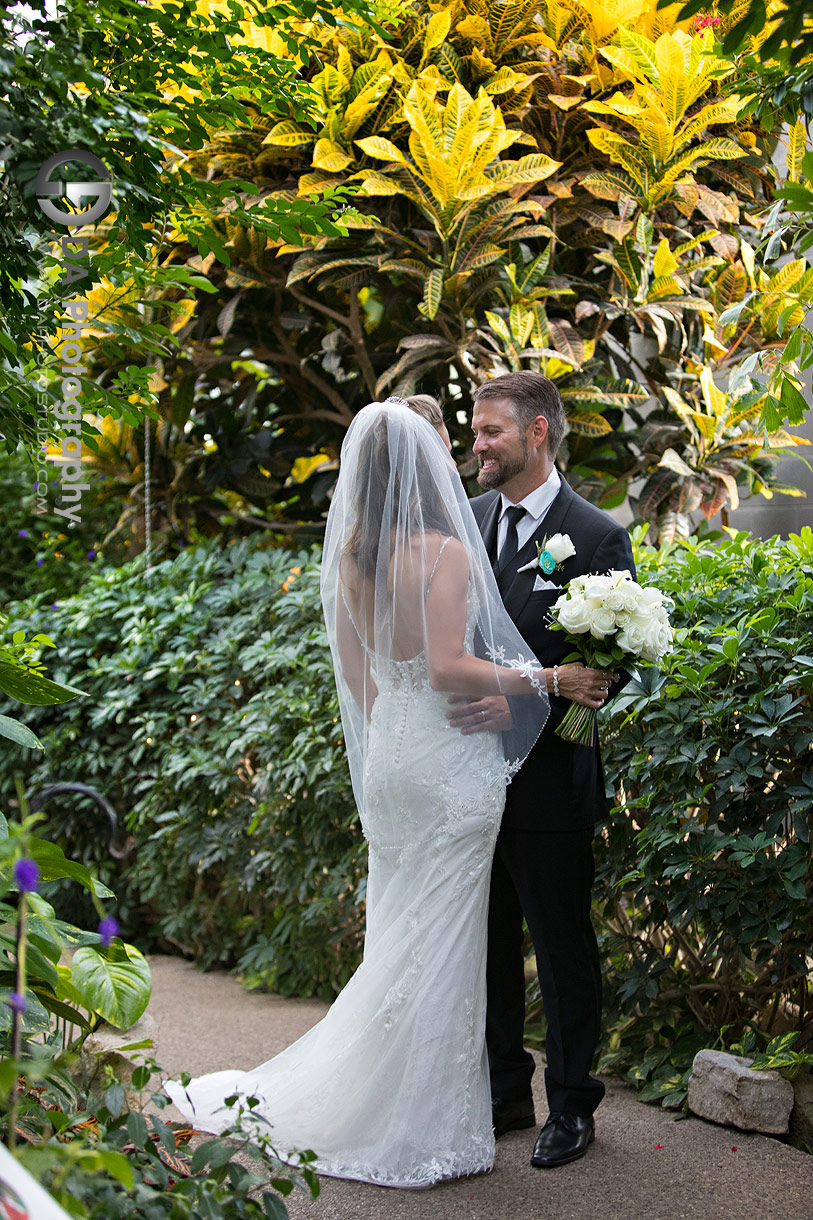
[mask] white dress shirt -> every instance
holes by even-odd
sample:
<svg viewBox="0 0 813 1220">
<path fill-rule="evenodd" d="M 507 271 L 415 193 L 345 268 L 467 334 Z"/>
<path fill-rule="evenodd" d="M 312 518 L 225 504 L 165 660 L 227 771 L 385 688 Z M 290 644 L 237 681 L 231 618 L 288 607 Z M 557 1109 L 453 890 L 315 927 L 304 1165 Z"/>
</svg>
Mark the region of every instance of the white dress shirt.
<svg viewBox="0 0 813 1220">
<path fill-rule="evenodd" d="M 528 541 L 540 525 L 559 492 L 561 480 L 558 472 L 554 466 L 546 481 L 517 503 L 526 509 L 526 514 L 517 525 L 518 550 Z M 499 555 L 505 542 L 508 525 L 506 509 L 514 505 L 501 492 L 501 515 L 498 523 L 497 554 Z"/>
</svg>

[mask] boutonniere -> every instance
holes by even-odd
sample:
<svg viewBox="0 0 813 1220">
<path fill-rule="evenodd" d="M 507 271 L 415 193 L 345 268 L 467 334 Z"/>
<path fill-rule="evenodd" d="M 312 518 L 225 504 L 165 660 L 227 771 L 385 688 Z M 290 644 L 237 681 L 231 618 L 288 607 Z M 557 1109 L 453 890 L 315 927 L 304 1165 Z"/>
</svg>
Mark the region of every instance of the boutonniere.
<svg viewBox="0 0 813 1220">
<path fill-rule="evenodd" d="M 576 550 L 568 534 L 557 533 L 548 539 L 544 539 L 542 543 L 536 543 L 537 558 L 519 568 L 518 572 L 528 571 L 538 568 L 546 575 L 552 574 L 557 568 L 561 567 L 565 560 L 576 554 Z"/>
</svg>

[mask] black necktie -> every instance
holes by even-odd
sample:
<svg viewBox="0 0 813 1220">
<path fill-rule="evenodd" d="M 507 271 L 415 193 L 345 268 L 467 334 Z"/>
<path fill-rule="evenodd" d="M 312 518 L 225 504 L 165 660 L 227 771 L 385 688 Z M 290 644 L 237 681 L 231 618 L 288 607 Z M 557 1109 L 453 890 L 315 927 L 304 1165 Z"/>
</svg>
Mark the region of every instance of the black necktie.
<svg viewBox="0 0 813 1220">
<path fill-rule="evenodd" d="M 500 570 L 504 569 L 517 553 L 518 549 L 518 536 L 517 527 L 519 522 L 526 514 L 525 508 L 521 506 L 511 506 L 506 511 L 508 525 L 505 540 L 498 558 L 498 566 Z"/>
</svg>

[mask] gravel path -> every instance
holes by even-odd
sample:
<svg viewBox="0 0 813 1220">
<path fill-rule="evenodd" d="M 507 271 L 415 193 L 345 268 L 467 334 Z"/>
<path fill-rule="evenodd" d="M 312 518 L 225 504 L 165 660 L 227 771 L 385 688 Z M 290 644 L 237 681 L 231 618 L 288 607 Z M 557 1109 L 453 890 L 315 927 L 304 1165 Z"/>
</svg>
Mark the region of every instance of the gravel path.
<svg viewBox="0 0 813 1220">
<path fill-rule="evenodd" d="M 813 1157 L 771 1138 L 718 1127 L 694 1118 L 678 1122 L 666 1111 L 637 1102 L 633 1089 L 613 1081 L 597 1115 L 597 1140 L 582 1161 L 551 1171 L 534 1170 L 529 1163 L 535 1131 L 515 1132 L 498 1141 L 496 1169 L 487 1175 L 446 1183 L 426 1191 L 403 1191 L 325 1179 L 318 1201 L 296 1193 L 287 1200 L 291 1220 L 813 1220 Z M 185 1069 L 194 1075 L 227 1067 L 250 1068 L 283 1049 L 320 1019 L 327 1007 L 319 1002 L 245 993 L 235 978 L 224 973 L 199 974 L 191 964 L 175 958 L 155 956 L 150 959 L 154 986 L 149 1012 L 157 1023 L 156 1058 L 170 1077 Z M 537 1116 L 541 1124 L 546 1110 L 541 1092 L 536 1093 Z M 163 1117 L 181 1118 L 177 1111 L 169 1107 Z M 541 1071 L 534 1076 L 541 1091 Z"/>
</svg>

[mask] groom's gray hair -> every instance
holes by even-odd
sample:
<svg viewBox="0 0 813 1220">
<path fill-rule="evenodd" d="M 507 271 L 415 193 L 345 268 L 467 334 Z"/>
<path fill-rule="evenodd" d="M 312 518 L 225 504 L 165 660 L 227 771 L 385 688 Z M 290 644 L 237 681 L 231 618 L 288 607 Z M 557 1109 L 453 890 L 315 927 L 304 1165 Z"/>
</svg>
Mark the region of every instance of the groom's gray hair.
<svg viewBox="0 0 813 1220">
<path fill-rule="evenodd" d="M 548 422 L 547 442 L 551 458 L 555 458 L 564 436 L 566 425 L 566 414 L 560 393 L 553 382 L 541 374 L 527 370 L 502 375 L 489 380 L 475 390 L 473 396 L 474 403 L 500 398 L 508 398 L 512 404 L 514 417 L 523 433 L 536 417 L 543 416 Z"/>
</svg>

